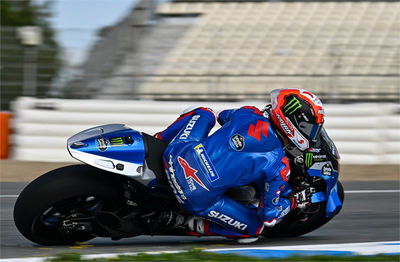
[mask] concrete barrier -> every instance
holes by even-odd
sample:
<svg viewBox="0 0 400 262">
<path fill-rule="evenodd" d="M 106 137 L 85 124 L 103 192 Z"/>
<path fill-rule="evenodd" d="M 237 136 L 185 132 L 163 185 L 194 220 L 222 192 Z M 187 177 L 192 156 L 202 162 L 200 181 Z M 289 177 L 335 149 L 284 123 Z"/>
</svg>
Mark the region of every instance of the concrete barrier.
<svg viewBox="0 0 400 262">
<path fill-rule="evenodd" d="M 172 102 L 150 101 L 80 100 L 46 99 L 22 98 L 17 99 L 13 106 L 16 115 L 13 124 L 14 133 L 12 137 L 13 147 L 13 158 L 19 160 L 44 161 L 73 161 L 66 150 L 66 139 L 79 131 L 98 125 L 114 123 L 123 123 L 135 129 L 151 134 L 155 133 L 164 129 L 186 108 L 195 105 L 211 107 L 217 112 L 229 108 L 235 108 L 245 105 L 254 105 L 261 108 L 265 105 L 259 101 L 255 102 L 248 101 L 233 103 L 201 102 Z M 365 104 L 325 104 L 326 114 L 326 129 L 338 147 L 343 164 L 400 164 L 400 105 L 387 103 L 367 103 Z M 212 132 L 217 130 L 218 126 Z"/>
</svg>

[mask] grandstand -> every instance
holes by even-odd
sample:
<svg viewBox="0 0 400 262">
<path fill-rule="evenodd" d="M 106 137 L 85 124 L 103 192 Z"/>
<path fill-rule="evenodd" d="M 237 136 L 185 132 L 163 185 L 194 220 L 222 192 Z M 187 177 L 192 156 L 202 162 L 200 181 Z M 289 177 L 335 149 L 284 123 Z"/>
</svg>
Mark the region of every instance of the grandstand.
<svg viewBox="0 0 400 262">
<path fill-rule="evenodd" d="M 140 98 L 186 100 L 215 100 L 264 99 L 271 89 L 284 87 L 305 88 L 317 93 L 326 100 L 399 101 L 400 2 L 283 2 L 239 1 L 178 1 L 160 4 L 154 10 L 149 20 L 140 22 L 146 28 L 135 48 L 124 53 L 109 72 L 101 77 L 102 82 L 96 82 L 97 98 L 110 97 L 110 93 L 120 94 L 120 98 L 131 96 Z"/>
</svg>

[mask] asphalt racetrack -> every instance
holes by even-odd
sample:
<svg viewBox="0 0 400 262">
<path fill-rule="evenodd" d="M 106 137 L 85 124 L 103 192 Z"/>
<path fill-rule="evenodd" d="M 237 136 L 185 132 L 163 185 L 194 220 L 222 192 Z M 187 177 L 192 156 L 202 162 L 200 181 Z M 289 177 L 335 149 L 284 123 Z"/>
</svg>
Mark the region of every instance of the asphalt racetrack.
<svg viewBox="0 0 400 262">
<path fill-rule="evenodd" d="M 329 244 L 359 242 L 386 241 L 399 241 L 399 181 L 347 181 L 343 182 L 346 193 L 344 206 L 340 214 L 322 228 L 301 237 L 281 239 L 263 239 L 245 247 L 294 245 Z M 24 238 L 17 230 L 13 222 L 12 214 L 16 196 L 27 183 L 13 182 L 0 182 L 1 191 L 0 236 L 1 247 L 0 252 L 0 258 L 42 257 L 67 252 L 76 252 L 86 254 L 137 252 L 185 249 L 194 247 L 215 248 L 227 248 L 240 246 L 236 241 L 218 237 L 158 237 L 145 236 L 115 241 L 103 238 L 98 238 L 80 246 L 66 246 L 50 247 L 37 245 Z"/>
</svg>

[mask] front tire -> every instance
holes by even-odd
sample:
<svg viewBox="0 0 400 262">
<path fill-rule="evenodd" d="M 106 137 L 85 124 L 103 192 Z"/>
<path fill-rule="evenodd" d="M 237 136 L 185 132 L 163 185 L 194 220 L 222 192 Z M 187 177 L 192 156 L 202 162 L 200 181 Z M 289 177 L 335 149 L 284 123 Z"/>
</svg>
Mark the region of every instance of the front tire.
<svg viewBox="0 0 400 262">
<path fill-rule="evenodd" d="M 64 230 L 65 221 L 69 218 L 77 218 L 81 217 L 85 220 L 97 211 L 112 211 L 122 204 L 123 186 L 123 177 L 85 165 L 72 165 L 53 170 L 39 177 L 32 182 L 22 191 L 17 200 L 14 209 L 14 220 L 17 228 L 26 238 L 36 243 L 44 245 L 64 245 L 79 242 L 86 241 L 95 237 L 94 233 L 87 230 Z"/>
</svg>

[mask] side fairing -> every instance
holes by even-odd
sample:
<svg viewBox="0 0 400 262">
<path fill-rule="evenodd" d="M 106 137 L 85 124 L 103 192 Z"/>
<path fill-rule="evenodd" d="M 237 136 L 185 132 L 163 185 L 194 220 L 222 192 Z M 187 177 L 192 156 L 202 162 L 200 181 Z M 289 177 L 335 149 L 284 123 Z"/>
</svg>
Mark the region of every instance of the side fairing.
<svg viewBox="0 0 400 262">
<path fill-rule="evenodd" d="M 145 173 L 145 148 L 141 132 L 129 128 L 121 124 L 108 125 L 100 126 L 88 129 L 77 134 L 68 139 L 67 144 L 68 150 L 72 157 L 85 163 L 104 170 L 132 177 L 138 180 L 150 180 L 155 178 Z"/>
<path fill-rule="evenodd" d="M 339 174 L 337 170 L 336 171 L 330 161 L 325 162 L 317 162 L 312 165 L 308 170 L 308 174 L 311 176 L 318 177 L 322 178 L 326 184 L 326 190 L 325 194 L 320 193 L 322 192 L 317 193 L 312 196 L 312 202 L 319 202 L 327 200 L 326 215 L 327 217 L 331 217 L 337 214 L 341 210 L 342 206 L 342 202 L 338 194 L 337 185 L 338 178 Z"/>
</svg>

